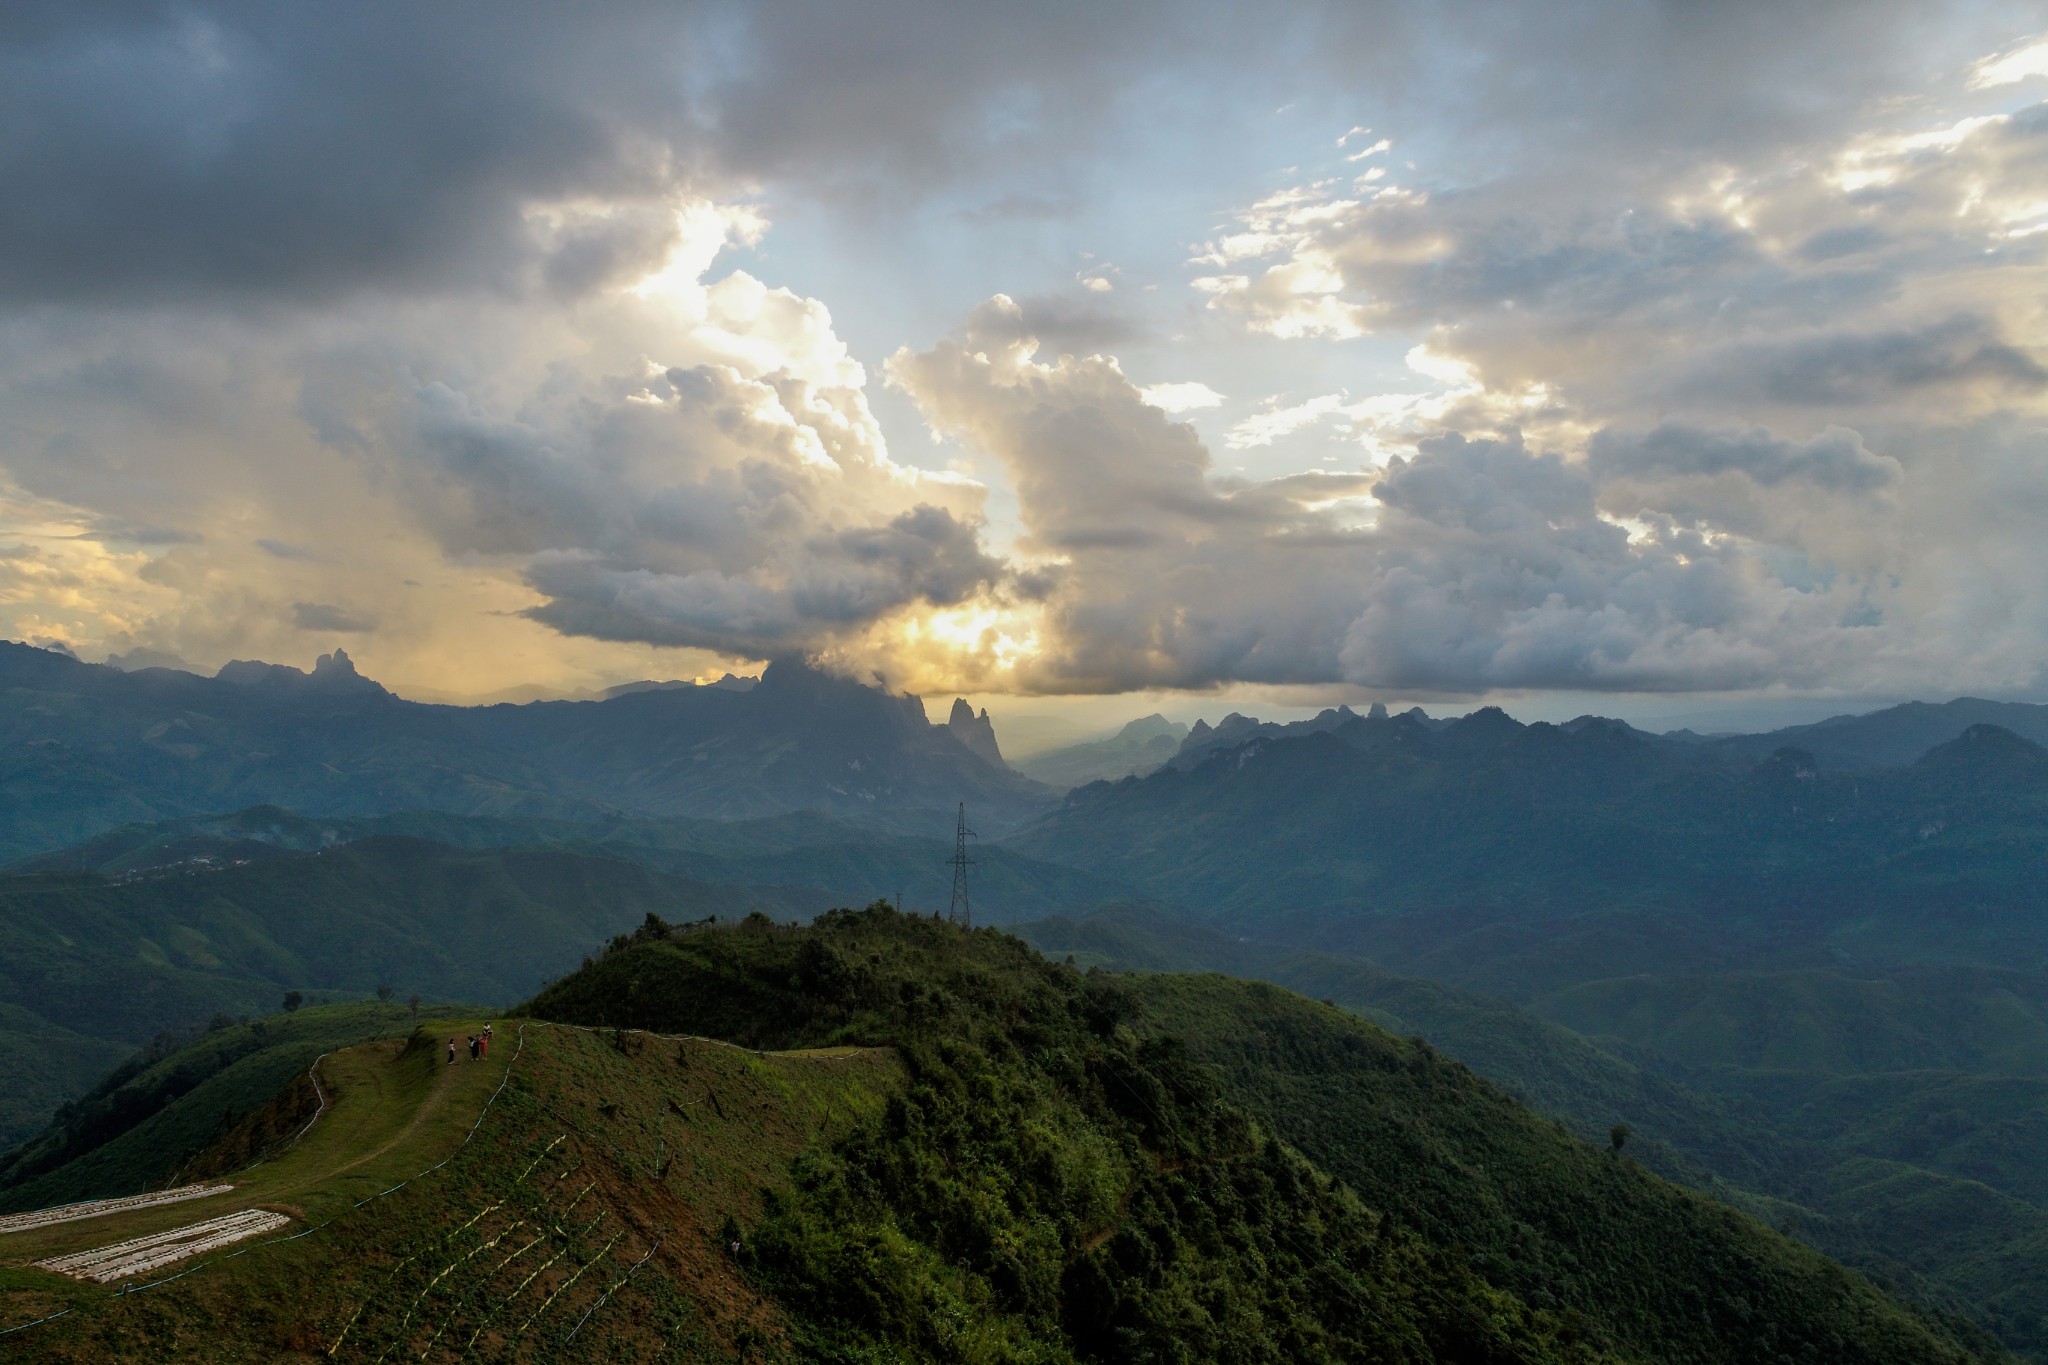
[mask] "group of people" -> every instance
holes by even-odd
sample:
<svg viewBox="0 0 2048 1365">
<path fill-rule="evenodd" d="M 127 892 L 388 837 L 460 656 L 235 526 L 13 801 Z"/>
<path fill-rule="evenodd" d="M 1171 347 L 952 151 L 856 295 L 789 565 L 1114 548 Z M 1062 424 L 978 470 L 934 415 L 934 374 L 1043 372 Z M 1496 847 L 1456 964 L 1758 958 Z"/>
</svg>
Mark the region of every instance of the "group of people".
<svg viewBox="0 0 2048 1365">
<path fill-rule="evenodd" d="M 471 1061 L 486 1059 L 494 1026 L 488 1023 L 480 1033 L 470 1035 L 466 1041 Z M 451 1065 L 457 1060 L 457 1040 L 452 1036 L 448 1041 L 447 1063 Z"/>
</svg>

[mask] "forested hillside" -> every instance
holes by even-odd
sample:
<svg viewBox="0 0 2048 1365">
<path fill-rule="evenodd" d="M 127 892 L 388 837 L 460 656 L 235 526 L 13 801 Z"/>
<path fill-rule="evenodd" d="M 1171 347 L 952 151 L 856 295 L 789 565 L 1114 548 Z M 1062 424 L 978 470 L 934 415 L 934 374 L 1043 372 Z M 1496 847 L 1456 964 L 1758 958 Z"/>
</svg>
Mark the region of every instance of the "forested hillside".
<svg viewBox="0 0 2048 1365">
<path fill-rule="evenodd" d="M 1973 1319 L 2030 1360 L 2048 1359 L 2048 1329 L 2035 1305 L 2048 1300 L 2048 1195 L 2048 1083 L 2040 1079 L 2039 1025 L 2025 1003 L 2042 985 L 2013 973 L 1923 971 L 1864 981 L 1838 973 L 1627 978 L 1584 986 L 1567 997 L 1629 1003 L 1600 1019 L 1563 1014 L 1560 1001 L 1535 1004 L 1599 1035 L 1579 1033 L 1499 999 L 1392 973 L 1356 958 L 1248 943 L 1150 912 L 1115 911 L 1023 925 L 1017 931 L 1047 955 L 1149 972 L 1215 970 L 1265 980 L 1360 1013 L 1401 1035 L 1418 1035 L 1580 1136 L 1598 1142 L 1619 1122 L 1630 1129 L 1627 1150 L 1659 1173 L 1732 1202 L 1926 1302 Z M 1752 1065 L 1778 1049 L 1801 1070 Z"/>
<path fill-rule="evenodd" d="M 909 1097 L 800 1176 L 750 1244 L 765 1275 L 799 1306 L 820 1349 L 847 1353 L 893 1341 L 936 1354 L 924 1315 L 956 1305 L 1014 1353 L 1032 1340 L 1094 1358 L 1294 1359 L 1321 1354 L 1407 1358 L 1818 1360 L 1940 1358 L 1944 1331 L 1905 1314 L 1813 1252 L 1551 1127 L 1457 1065 L 1336 1010 L 1319 1010 L 1320 1119 L 1359 1138 L 1382 1129 L 1410 1136 L 1381 1150 L 1376 1174 L 1347 1156 L 1339 1188 L 1273 1141 L 1326 1147 L 1292 1095 L 1255 1094 L 1226 1066 L 1222 1093 L 1198 1060 L 1247 1045 L 1299 1058 L 1275 1022 L 1320 1006 L 1222 978 L 1122 980 L 1050 966 L 1012 940 L 876 910 L 831 916 L 809 931 L 755 927 L 643 938 L 550 988 L 530 1006 L 538 1016 L 596 1025 L 710 1033 L 765 1047 L 887 1040 L 900 1049 L 913 1077 Z M 1512 1200 L 1497 1225 L 1456 1216 Z"/>
</svg>

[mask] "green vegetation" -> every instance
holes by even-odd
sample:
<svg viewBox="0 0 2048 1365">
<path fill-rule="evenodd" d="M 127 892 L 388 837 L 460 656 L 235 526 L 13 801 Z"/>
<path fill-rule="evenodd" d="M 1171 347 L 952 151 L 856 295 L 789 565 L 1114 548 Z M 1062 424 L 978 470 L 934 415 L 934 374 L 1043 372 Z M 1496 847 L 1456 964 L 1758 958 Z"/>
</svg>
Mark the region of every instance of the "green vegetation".
<svg viewBox="0 0 2048 1365">
<path fill-rule="evenodd" d="M 31 859 L 19 874 L 0 879 L 0 1042 L 0 1144 L 26 1136 L 130 1049 L 160 1030 L 273 1008 L 286 989 L 363 997 L 382 984 L 403 995 L 505 1002 L 520 997 L 650 911 L 676 921 L 761 909 L 779 918 L 810 918 L 855 892 L 870 899 L 905 894 L 913 905 L 943 902 L 950 890 L 942 841 L 884 833 L 825 816 L 777 816 L 748 821 L 610 819 L 592 824 L 532 817 L 469 817 L 423 812 L 316 820 L 269 806 L 230 814 L 126 826 L 69 849 Z M 979 859 L 976 903 L 997 919 L 1028 904 L 1087 906 L 1117 899 L 1122 889 L 1082 873 L 995 848 Z"/>
<path fill-rule="evenodd" d="M 534 1013 L 595 1025 L 717 1032 L 757 1046 L 886 1041 L 904 1057 L 910 1092 L 826 1152 L 810 1154 L 745 1245 L 750 1265 L 794 1315 L 795 1340 L 809 1356 L 854 1359 L 894 1342 L 932 1359 L 1292 1359 L 1317 1357 L 1724 1360 L 1965 1359 L 1976 1353 L 1780 1235 L 1555 1130 L 1460 1068 L 1349 1016 L 1235 982 L 1118 979 L 1049 965 L 991 930 L 972 935 L 877 908 L 792 931 L 760 921 L 732 930 L 645 934 L 536 998 Z M 1315 1013 L 1327 1047 L 1318 1122 L 1382 1136 L 1389 1161 L 1372 1168 L 1300 1123 L 1308 1092 L 1220 1094 L 1199 1060 L 1293 1020 L 1290 1009 Z M 1347 1161 L 1349 1187 L 1336 1185 L 1274 1138 Z M 1458 1208 L 1506 1207 L 1502 1219 L 1460 1223 Z"/>
<path fill-rule="evenodd" d="M 1730 1040 L 1735 1053 L 1697 1052 L 1692 1066 L 1618 1037 L 1589 1038 L 1490 998 L 1398 975 L 1355 959 L 1251 944 L 1153 913 L 1127 910 L 1021 926 L 1020 932 L 1044 952 L 1120 968 L 1178 971 L 1224 969 L 1337 1003 L 1401 1034 L 1416 1034 L 1593 1143 L 1604 1145 L 1617 1121 L 1632 1130 L 1625 1151 L 1654 1171 L 1735 1204 L 1925 1302 L 1971 1318 L 2031 1360 L 2048 1359 L 2048 1328 L 2036 1306 L 2048 1300 L 2048 1184 L 2048 1079 L 1929 1070 L 1850 1072 L 1763 1070 L 1734 1065 L 1780 1047 L 1827 1058 L 1882 1061 L 1886 1053 L 1855 1034 L 1866 1028 L 1906 1066 L 1922 1065 L 1940 1049 L 1949 1060 L 2021 1067 L 2032 986 L 2007 974 L 1943 969 L 1872 981 L 1814 981 L 1809 974 L 1631 978 L 1581 988 L 1570 996 L 1629 1003 L 1610 1018 L 1653 1025 L 1659 1004 L 1689 1024 L 1668 1037 Z M 2008 1039 L 1994 1021 L 2015 1020 Z"/>
<path fill-rule="evenodd" d="M 441 1031 L 474 1032 L 474 1018 L 330 1053 L 319 1069 L 332 1106 L 296 1143 L 261 1141 L 300 1130 L 309 1100 L 300 1078 L 178 1163 L 186 1174 L 232 1173 L 233 1193 L 0 1239 L 0 1326 L 72 1311 L 0 1343 L 0 1360 L 79 1361 L 174 1355 L 220 1360 L 549 1359 L 574 1358 L 1003 1361 L 1826 1361 L 1951 1362 L 1999 1358 L 1995 1348 L 1904 1310 L 1865 1283 L 1744 1216 L 1662 1182 L 1626 1157 L 1573 1139 L 1425 1047 L 1280 991 L 1212 978 L 1124 978 L 1047 963 L 1015 939 L 873 907 L 798 929 L 764 919 L 678 931 L 653 918 L 500 1025 L 487 1062 L 445 1062 Z M 307 1230 L 134 1295 L 40 1274 L 26 1262 L 249 1207 L 281 1209 Z M 310 1031 L 400 1024 L 402 1009 L 307 1007 L 266 1027 Z M 201 1038 L 134 1079 L 194 1073 L 221 1043 Z M 235 1077 L 250 1052 L 161 1110 L 205 1115 L 205 1085 Z M 160 1151 L 189 1142 L 166 1127 Z"/>
<path fill-rule="evenodd" d="M 475 1014 L 457 1007 L 430 1007 L 417 1012 L 390 1004 L 359 1003 L 308 1007 L 243 1023 L 222 1018 L 191 1040 L 166 1033 L 124 1061 L 81 1098 L 62 1105 L 49 1129 L 0 1156 L 0 1212 L 137 1193 L 172 1180 L 195 1154 L 227 1137 L 253 1114 L 265 1109 L 323 1054 L 410 1032 L 421 1017 L 432 1020 Z M 310 1091 L 302 1098 L 307 1118 L 318 1105 Z"/>
<path fill-rule="evenodd" d="M 122 1055 L 169 1027 L 181 1031 L 215 1018 L 267 1013 L 292 989 L 313 999 L 370 996 L 378 985 L 394 984 L 400 994 L 504 1004 L 519 998 L 652 911 L 683 921 L 732 905 L 734 895 L 613 859 L 553 849 L 459 850 L 398 837 L 374 837 L 319 852 L 229 866 L 178 868 L 118 880 L 87 872 L 49 872 L 0 881 L 0 1055 L 20 1083 L 5 1090 L 0 1141 L 27 1135 Z"/>
<path fill-rule="evenodd" d="M 1858 1287 L 1836 1265 L 1732 1210 L 1667 1184 L 1619 1155 L 1615 1145 L 1576 1141 L 1420 1043 L 1396 1040 L 1336 1010 L 1270 986 L 1218 977 L 1151 977 L 1131 980 L 1150 1026 L 1186 1038 L 1193 1057 L 1219 1066 L 1227 1094 L 1266 1115 L 1281 1137 L 1433 1241 L 1461 1243 L 1496 1285 L 1535 1302 L 1573 1309 L 1602 1324 L 1633 1358 L 1658 1360 L 1905 1359 L 1918 1348 L 1922 1324 Z"/>
<path fill-rule="evenodd" d="M 717 1043 L 606 1033 L 498 1022 L 498 1043 L 485 1063 L 444 1062 L 443 1029 L 466 1035 L 482 1023 L 474 1017 L 334 1053 L 319 1065 L 332 1105 L 296 1144 L 245 1170 L 231 1140 L 200 1155 L 187 1170 L 224 1173 L 237 1187 L 226 1195 L 0 1237 L 0 1329 L 69 1307 L 67 1316 L 0 1339 L 0 1360 L 87 1362 L 126 1359 L 373 1361 L 403 1356 L 535 1359 L 786 1357 L 787 1331 L 779 1308 L 751 1285 L 720 1240 L 728 1221 L 758 1222 L 766 1190 L 785 1184 L 796 1154 L 877 1113 L 902 1080 L 888 1053 L 850 1050 L 765 1057 Z M 171 1283 L 130 1295 L 41 1273 L 26 1263 L 252 1206 L 287 1212 L 306 1234 L 219 1258 Z M 298 1095 L 288 1089 L 259 1121 L 296 1111 Z"/>
</svg>

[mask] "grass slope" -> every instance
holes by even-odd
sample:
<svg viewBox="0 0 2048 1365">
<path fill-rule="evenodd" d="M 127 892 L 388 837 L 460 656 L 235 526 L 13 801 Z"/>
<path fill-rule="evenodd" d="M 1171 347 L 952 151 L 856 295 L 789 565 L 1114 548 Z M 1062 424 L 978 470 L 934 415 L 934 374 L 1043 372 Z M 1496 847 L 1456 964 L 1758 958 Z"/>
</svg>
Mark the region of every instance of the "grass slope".
<svg viewBox="0 0 2048 1365">
<path fill-rule="evenodd" d="M 409 838 L 381 835 L 321 851 L 246 863 L 176 868 L 127 880 L 86 872 L 51 872 L 0 879 L 0 1042 L 0 1076 L 18 1082 L 0 1089 L 0 1142 L 29 1135 L 61 1102 L 83 1092 L 112 1061 L 166 1029 L 185 1030 L 220 1015 L 239 1016 L 272 1010 L 287 989 L 364 998 L 386 983 L 399 995 L 503 1004 L 515 1001 L 650 912 L 683 921 L 731 908 L 736 895 L 605 855 L 557 848 L 458 849 Z"/>
<path fill-rule="evenodd" d="M 445 1064 L 442 1028 L 473 1031 L 476 1019 L 437 1022 L 431 1031 L 337 1052 L 320 1065 L 333 1105 L 293 1148 L 233 1178 L 238 1188 L 222 1197 L 0 1237 L 0 1329 L 68 1308 L 67 1315 L 0 1339 L 0 1361 L 213 1360 L 227 1361 L 437 1359 L 734 1359 L 786 1354 L 786 1320 L 724 1251 L 728 1223 L 753 1223 L 799 1151 L 873 1115 L 901 1083 L 889 1054 L 851 1049 L 766 1057 L 708 1040 L 601 1034 L 528 1023 L 523 1040 L 505 1023 L 487 1062 Z M 283 1210 L 310 1234 L 218 1258 L 180 1279 L 129 1295 L 35 1271 L 26 1262 L 250 1207 Z"/>
<path fill-rule="evenodd" d="M 408 1032 L 422 1015 L 429 1020 L 459 1018 L 474 1011 L 457 1007 L 426 1007 L 417 1015 L 404 1006 L 364 1002 L 310 1007 L 239 1023 L 225 1021 L 188 1042 L 169 1037 L 127 1059 L 78 1100 L 66 1104 L 50 1128 L 0 1156 L 0 1212 L 142 1192 L 166 1182 L 197 1153 L 267 1106 L 323 1054 Z"/>
</svg>

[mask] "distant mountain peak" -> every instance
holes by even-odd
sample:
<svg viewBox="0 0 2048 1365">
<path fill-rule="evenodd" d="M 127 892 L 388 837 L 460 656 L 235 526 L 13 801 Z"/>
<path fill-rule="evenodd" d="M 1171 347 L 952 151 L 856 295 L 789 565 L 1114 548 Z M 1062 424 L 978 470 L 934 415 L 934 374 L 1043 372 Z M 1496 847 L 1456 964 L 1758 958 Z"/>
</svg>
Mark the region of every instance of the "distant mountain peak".
<svg viewBox="0 0 2048 1365">
<path fill-rule="evenodd" d="M 965 698 L 956 698 L 947 722 L 947 729 L 971 751 L 993 766 L 1001 768 L 1006 766 L 997 741 L 991 718 L 985 708 L 977 715 Z"/>
<path fill-rule="evenodd" d="M 2048 750 L 2005 727 L 1989 723 L 1978 723 L 1969 726 L 1955 739 L 1931 749 L 1912 766 L 1919 772 L 1962 771 L 2000 771 L 2014 773 L 2048 770 Z"/>
<path fill-rule="evenodd" d="M 1166 736 L 1178 740 L 1190 733 L 1189 727 L 1169 720 L 1161 713 L 1154 713 L 1128 722 L 1116 733 L 1115 740 L 1145 740 L 1160 736 Z"/>
<path fill-rule="evenodd" d="M 331 653 L 319 656 L 312 671 L 308 673 L 288 665 L 274 664 L 258 660 L 235 660 L 221 667 L 214 677 L 219 681 L 243 687 L 346 693 L 390 695 L 382 686 L 359 672 L 345 650 L 337 649 Z"/>
</svg>

